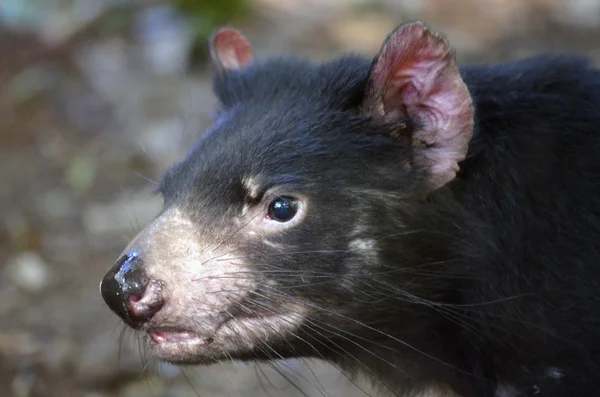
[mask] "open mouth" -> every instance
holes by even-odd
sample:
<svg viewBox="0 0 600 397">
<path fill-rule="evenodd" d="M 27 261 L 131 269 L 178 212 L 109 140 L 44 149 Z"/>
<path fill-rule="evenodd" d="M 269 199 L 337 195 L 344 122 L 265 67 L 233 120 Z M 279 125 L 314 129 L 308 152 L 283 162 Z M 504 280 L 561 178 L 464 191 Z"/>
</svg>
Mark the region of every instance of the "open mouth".
<svg viewBox="0 0 600 397">
<path fill-rule="evenodd" d="M 198 334 L 192 332 L 182 331 L 177 332 L 175 331 L 162 331 L 152 330 L 147 332 L 150 338 L 151 342 L 158 345 L 168 343 L 188 343 L 203 344 L 210 343 L 210 337 L 202 336 Z"/>
<path fill-rule="evenodd" d="M 277 316 L 273 314 L 263 314 L 259 315 L 238 315 L 228 318 L 219 324 L 213 332 L 209 335 L 202 335 L 196 332 L 184 330 L 165 330 L 153 329 L 146 331 L 149 337 L 151 342 L 158 345 L 168 343 L 182 343 L 209 344 L 213 339 L 213 335 L 217 334 L 221 329 L 231 322 L 241 325 L 249 326 L 254 323 L 267 320 L 268 319 Z"/>
<path fill-rule="evenodd" d="M 269 315 L 238 316 L 229 318 L 222 322 L 211 335 L 202 335 L 194 331 L 162 330 L 153 329 L 146 331 L 152 343 L 158 345 L 171 343 L 174 344 L 199 344 L 197 345 L 209 344 L 213 341 L 213 337 L 219 334 L 222 328 L 225 328 L 224 333 L 231 333 L 237 328 L 245 328 L 250 332 L 254 328 L 261 323 L 266 323 L 274 320 L 278 317 L 283 320 L 284 315 L 267 314 Z"/>
<path fill-rule="evenodd" d="M 257 316 L 238 316 L 226 319 L 210 333 L 195 332 L 191 330 L 163 329 L 156 328 L 147 330 L 148 342 L 155 355 L 159 358 L 174 362 L 189 363 L 212 361 L 221 357 L 247 353 L 251 352 L 257 345 L 259 346 L 267 341 L 272 341 L 288 337 L 289 333 L 295 331 L 301 324 L 303 317 L 300 313 L 286 313 Z"/>
</svg>

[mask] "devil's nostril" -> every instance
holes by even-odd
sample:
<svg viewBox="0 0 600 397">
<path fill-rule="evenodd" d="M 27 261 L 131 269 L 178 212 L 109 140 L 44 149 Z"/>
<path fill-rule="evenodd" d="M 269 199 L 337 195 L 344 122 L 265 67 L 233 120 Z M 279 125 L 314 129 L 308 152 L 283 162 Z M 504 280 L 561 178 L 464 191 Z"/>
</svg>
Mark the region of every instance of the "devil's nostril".
<svg viewBox="0 0 600 397">
<path fill-rule="evenodd" d="M 140 295 L 133 295 L 129 297 L 129 302 L 134 303 L 139 302 L 142 298 L 142 296 Z"/>
<path fill-rule="evenodd" d="M 163 300 L 160 293 L 161 291 L 161 286 L 158 282 L 151 281 L 148 285 L 142 296 L 134 295 L 129 297 L 127 307 L 130 319 L 138 323 L 139 324 L 149 320 L 151 318 L 160 310 L 163 305 Z"/>
</svg>

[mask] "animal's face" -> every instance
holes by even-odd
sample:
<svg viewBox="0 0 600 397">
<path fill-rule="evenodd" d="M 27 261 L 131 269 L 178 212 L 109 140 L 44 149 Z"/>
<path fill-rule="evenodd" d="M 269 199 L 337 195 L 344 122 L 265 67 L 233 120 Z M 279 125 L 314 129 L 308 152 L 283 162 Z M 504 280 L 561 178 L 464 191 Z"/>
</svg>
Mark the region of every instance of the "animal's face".
<svg viewBox="0 0 600 397">
<path fill-rule="evenodd" d="M 272 358 L 318 354 L 339 332 L 331 324 L 352 328 L 379 298 L 369 294 L 371 277 L 388 271 L 388 237 L 407 232 L 399 203 L 408 202 L 429 189 L 439 187 L 453 177 L 471 134 L 472 111 L 467 93 L 443 40 L 427 31 L 420 23 L 399 28 L 401 49 L 408 53 L 404 69 L 386 65 L 400 62 L 385 52 L 392 35 L 372 68 L 357 58 L 318 67 L 297 61 L 275 61 L 262 65 L 251 65 L 251 51 L 245 39 L 233 30 L 221 30 L 212 40 L 212 54 L 217 73 L 216 89 L 221 109 L 213 127 L 183 161 L 164 174 L 160 187 L 165 202 L 163 212 L 131 242 L 101 285 L 102 294 L 111 308 L 133 327 L 146 333 L 154 356 L 178 363 L 206 363 L 229 358 Z M 465 106 L 449 116 L 439 113 L 455 102 Z M 386 86 L 408 73 L 410 86 Z M 435 76 L 426 81 L 410 80 L 424 69 Z M 397 90 L 402 101 L 402 111 L 391 107 Z"/>
<path fill-rule="evenodd" d="M 125 255 L 135 255 L 132 267 L 138 269 L 152 283 L 135 304 L 140 306 L 149 296 L 158 311 L 148 320 L 140 322 L 132 316 L 130 322 L 148 333 L 153 354 L 169 360 L 188 362 L 251 356 L 257 352 L 262 356 L 274 355 L 265 344 L 285 350 L 299 344 L 292 339 L 311 329 L 317 331 L 340 315 L 347 316 L 352 312 L 354 295 L 359 291 L 361 277 L 375 270 L 378 262 L 378 239 L 390 231 L 381 227 L 392 214 L 386 212 L 386 201 L 403 199 L 396 193 L 396 186 L 405 181 L 400 176 L 386 174 L 386 161 L 369 161 L 364 151 L 355 151 L 353 147 L 370 145 L 385 157 L 392 156 L 387 139 L 365 141 L 363 134 L 347 129 L 353 123 L 339 122 L 345 131 L 304 126 L 305 130 L 260 135 L 265 127 L 256 118 L 247 135 L 238 134 L 225 122 L 215 128 L 184 160 L 166 173 L 160 187 L 165 203 L 164 211 L 125 249 Z M 247 124 L 243 114 L 233 113 L 228 121 L 234 124 Z M 342 143 L 337 136 L 345 132 L 348 142 Z M 146 314 L 143 309 L 139 317 L 145 319 Z M 245 149 L 258 152 L 247 155 Z M 131 309 L 124 309 L 123 314 L 131 313 Z"/>
</svg>

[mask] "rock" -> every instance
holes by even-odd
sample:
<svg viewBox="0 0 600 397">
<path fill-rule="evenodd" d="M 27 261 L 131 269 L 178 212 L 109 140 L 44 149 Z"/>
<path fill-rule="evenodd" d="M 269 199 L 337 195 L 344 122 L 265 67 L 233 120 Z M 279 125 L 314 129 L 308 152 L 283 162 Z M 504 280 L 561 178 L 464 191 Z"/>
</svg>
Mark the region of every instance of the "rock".
<svg viewBox="0 0 600 397">
<path fill-rule="evenodd" d="M 29 397 L 32 393 L 34 386 L 38 379 L 38 376 L 34 370 L 29 368 L 25 368 L 19 372 L 12 382 L 11 388 L 14 396 L 17 397 Z"/>
<path fill-rule="evenodd" d="M 9 259 L 6 269 L 7 277 L 14 283 L 31 292 L 36 292 L 43 289 L 51 283 L 51 276 L 49 267 L 42 257 L 37 252 L 27 251 L 19 254 Z"/>
<path fill-rule="evenodd" d="M 60 222 L 69 216 L 72 210 L 73 202 L 72 198 L 65 189 L 56 188 L 43 193 L 39 198 L 40 199 L 36 203 L 40 214 L 47 222 Z"/>
<path fill-rule="evenodd" d="M 31 332 L 16 332 L 13 330 L 7 332 L 0 330 L 0 352 L 3 357 L 17 358 L 30 357 L 40 352 L 42 348 L 42 344 L 37 340 Z"/>
</svg>

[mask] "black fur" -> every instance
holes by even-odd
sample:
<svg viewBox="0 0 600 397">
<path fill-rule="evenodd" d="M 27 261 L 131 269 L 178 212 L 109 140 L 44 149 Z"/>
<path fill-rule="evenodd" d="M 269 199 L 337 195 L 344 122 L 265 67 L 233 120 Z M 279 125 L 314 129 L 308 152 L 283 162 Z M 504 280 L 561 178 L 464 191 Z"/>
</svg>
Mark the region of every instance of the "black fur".
<svg viewBox="0 0 600 397">
<path fill-rule="evenodd" d="M 276 184 L 309 197 L 311 205 L 305 222 L 275 238 L 286 250 L 248 244 L 244 249 L 261 263 L 275 263 L 282 269 L 305 272 L 306 287 L 296 278 L 281 281 L 291 295 L 327 309 L 298 333 L 305 340 L 275 346 L 282 356 L 322 356 L 346 368 L 370 372 L 378 384 L 407 395 L 427 384 L 449 385 L 461 397 L 491 397 L 505 385 L 509 397 L 537 393 L 543 397 L 600 396 L 600 74 L 585 59 L 545 56 L 500 65 L 463 67 L 460 72 L 474 100 L 476 119 L 475 130 L 468 154 L 455 181 L 423 197 L 424 172 L 407 165 L 411 154 L 410 131 L 420 127 L 409 120 L 396 124 L 378 124 L 360 111 L 371 61 L 353 55 L 320 66 L 289 57 L 253 64 L 241 71 L 215 77 L 215 89 L 221 109 L 215 125 L 185 160 L 168 171 L 160 186 L 168 206 L 179 205 L 195 215 L 200 228 L 220 228 L 223 235 L 236 233 L 226 220 L 250 200 L 242 185 L 243 176 L 258 176 L 263 190 Z M 357 237 L 377 242 L 375 257 L 347 253 L 349 242 Z M 313 251 L 306 255 L 280 255 L 290 251 Z M 332 279 L 315 277 L 318 272 L 337 275 Z M 340 250 L 326 254 L 319 250 Z"/>
</svg>

